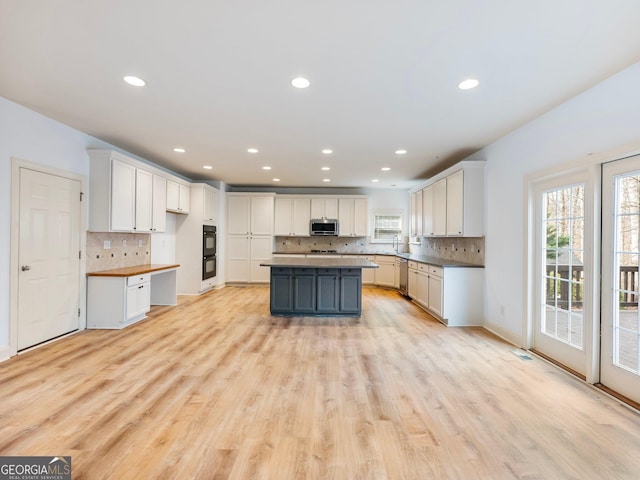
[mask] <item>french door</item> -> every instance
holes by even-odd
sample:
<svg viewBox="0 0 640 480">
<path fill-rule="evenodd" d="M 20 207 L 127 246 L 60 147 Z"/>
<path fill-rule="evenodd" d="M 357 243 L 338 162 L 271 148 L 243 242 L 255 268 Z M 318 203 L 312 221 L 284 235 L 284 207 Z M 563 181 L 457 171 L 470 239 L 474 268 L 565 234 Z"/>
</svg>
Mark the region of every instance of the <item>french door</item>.
<svg viewBox="0 0 640 480">
<path fill-rule="evenodd" d="M 640 291 L 639 276 L 638 272 L 640 255 L 640 156 L 636 156 L 603 165 L 602 179 L 603 183 L 602 196 L 602 298 L 601 325 L 601 383 L 632 400 L 640 403 L 640 316 L 638 306 Z"/>
<path fill-rule="evenodd" d="M 534 294 L 535 300 L 533 349 L 549 357 L 586 377 L 588 342 L 592 330 L 591 297 L 585 289 L 585 281 L 589 281 L 592 270 L 589 256 L 585 254 L 585 239 L 590 235 L 592 223 L 585 213 L 590 210 L 590 189 L 587 179 L 576 174 L 553 179 L 537 185 L 535 189 L 535 271 L 536 285 Z"/>
</svg>

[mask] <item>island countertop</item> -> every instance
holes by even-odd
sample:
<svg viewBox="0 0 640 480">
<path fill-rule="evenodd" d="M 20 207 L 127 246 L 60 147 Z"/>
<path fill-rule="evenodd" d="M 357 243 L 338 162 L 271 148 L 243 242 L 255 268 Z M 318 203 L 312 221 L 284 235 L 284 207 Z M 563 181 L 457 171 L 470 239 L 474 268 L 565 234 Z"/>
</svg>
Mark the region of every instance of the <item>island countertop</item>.
<svg viewBox="0 0 640 480">
<path fill-rule="evenodd" d="M 377 264 L 364 258 L 321 258 L 323 257 L 303 258 L 274 257 L 269 260 L 260 263 L 260 266 L 273 267 L 298 268 L 378 268 Z"/>
</svg>

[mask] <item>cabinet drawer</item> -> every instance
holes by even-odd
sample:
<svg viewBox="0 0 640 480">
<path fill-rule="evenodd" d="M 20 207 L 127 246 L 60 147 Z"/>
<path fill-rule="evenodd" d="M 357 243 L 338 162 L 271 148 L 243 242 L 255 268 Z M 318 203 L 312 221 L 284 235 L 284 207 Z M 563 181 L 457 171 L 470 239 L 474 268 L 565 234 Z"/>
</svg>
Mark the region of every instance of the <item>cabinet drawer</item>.
<svg viewBox="0 0 640 480">
<path fill-rule="evenodd" d="M 343 268 L 342 270 L 341 268 L 342 274 L 342 276 L 360 276 L 361 274 L 361 269 L 357 268 Z"/>
<path fill-rule="evenodd" d="M 294 276 L 309 275 L 315 275 L 316 269 L 312 268 L 297 268 L 293 269 Z"/>
<path fill-rule="evenodd" d="M 441 277 L 443 276 L 443 268 L 438 266 L 430 265 L 428 267 L 428 272 L 431 274 Z"/>
<path fill-rule="evenodd" d="M 395 263 L 395 257 L 384 255 L 376 255 L 374 260 L 372 260 L 376 263 L 386 263 L 391 264 Z"/>
<path fill-rule="evenodd" d="M 338 275 L 339 271 L 339 269 L 335 268 L 319 268 L 318 271 L 318 275 Z"/>
<path fill-rule="evenodd" d="M 272 274 L 283 275 L 291 275 L 291 268 L 283 267 L 272 267 L 271 270 Z"/>
<path fill-rule="evenodd" d="M 419 271 L 424 272 L 428 272 L 429 270 L 429 265 L 424 264 L 420 263 L 417 268 Z"/>
<path fill-rule="evenodd" d="M 418 268 L 418 263 L 414 261 L 409 261 L 408 264 L 408 268 L 411 269 L 417 270 Z"/>
<path fill-rule="evenodd" d="M 132 286 L 144 283 L 146 283 L 150 282 L 150 274 L 140 274 L 142 275 L 130 276 L 132 277 L 127 277 L 127 286 Z"/>
</svg>

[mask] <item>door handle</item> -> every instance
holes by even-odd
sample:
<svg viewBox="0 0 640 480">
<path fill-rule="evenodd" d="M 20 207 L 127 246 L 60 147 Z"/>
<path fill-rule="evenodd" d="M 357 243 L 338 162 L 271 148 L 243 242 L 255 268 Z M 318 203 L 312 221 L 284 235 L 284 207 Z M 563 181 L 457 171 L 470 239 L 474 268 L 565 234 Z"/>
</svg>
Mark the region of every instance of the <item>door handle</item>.
<svg viewBox="0 0 640 480">
<path fill-rule="evenodd" d="M 22 271 L 28 271 L 30 270 L 30 266 L 28 265 L 23 265 L 21 268 Z"/>
</svg>

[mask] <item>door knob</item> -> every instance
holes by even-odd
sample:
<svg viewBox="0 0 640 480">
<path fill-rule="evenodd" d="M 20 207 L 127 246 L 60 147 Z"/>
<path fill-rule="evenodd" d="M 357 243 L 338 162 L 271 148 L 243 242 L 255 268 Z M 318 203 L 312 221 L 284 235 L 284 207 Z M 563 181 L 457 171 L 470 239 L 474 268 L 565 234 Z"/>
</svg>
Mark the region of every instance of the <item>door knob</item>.
<svg viewBox="0 0 640 480">
<path fill-rule="evenodd" d="M 26 271 L 30 270 L 30 266 L 28 265 L 23 265 L 21 268 L 22 271 Z"/>
</svg>

